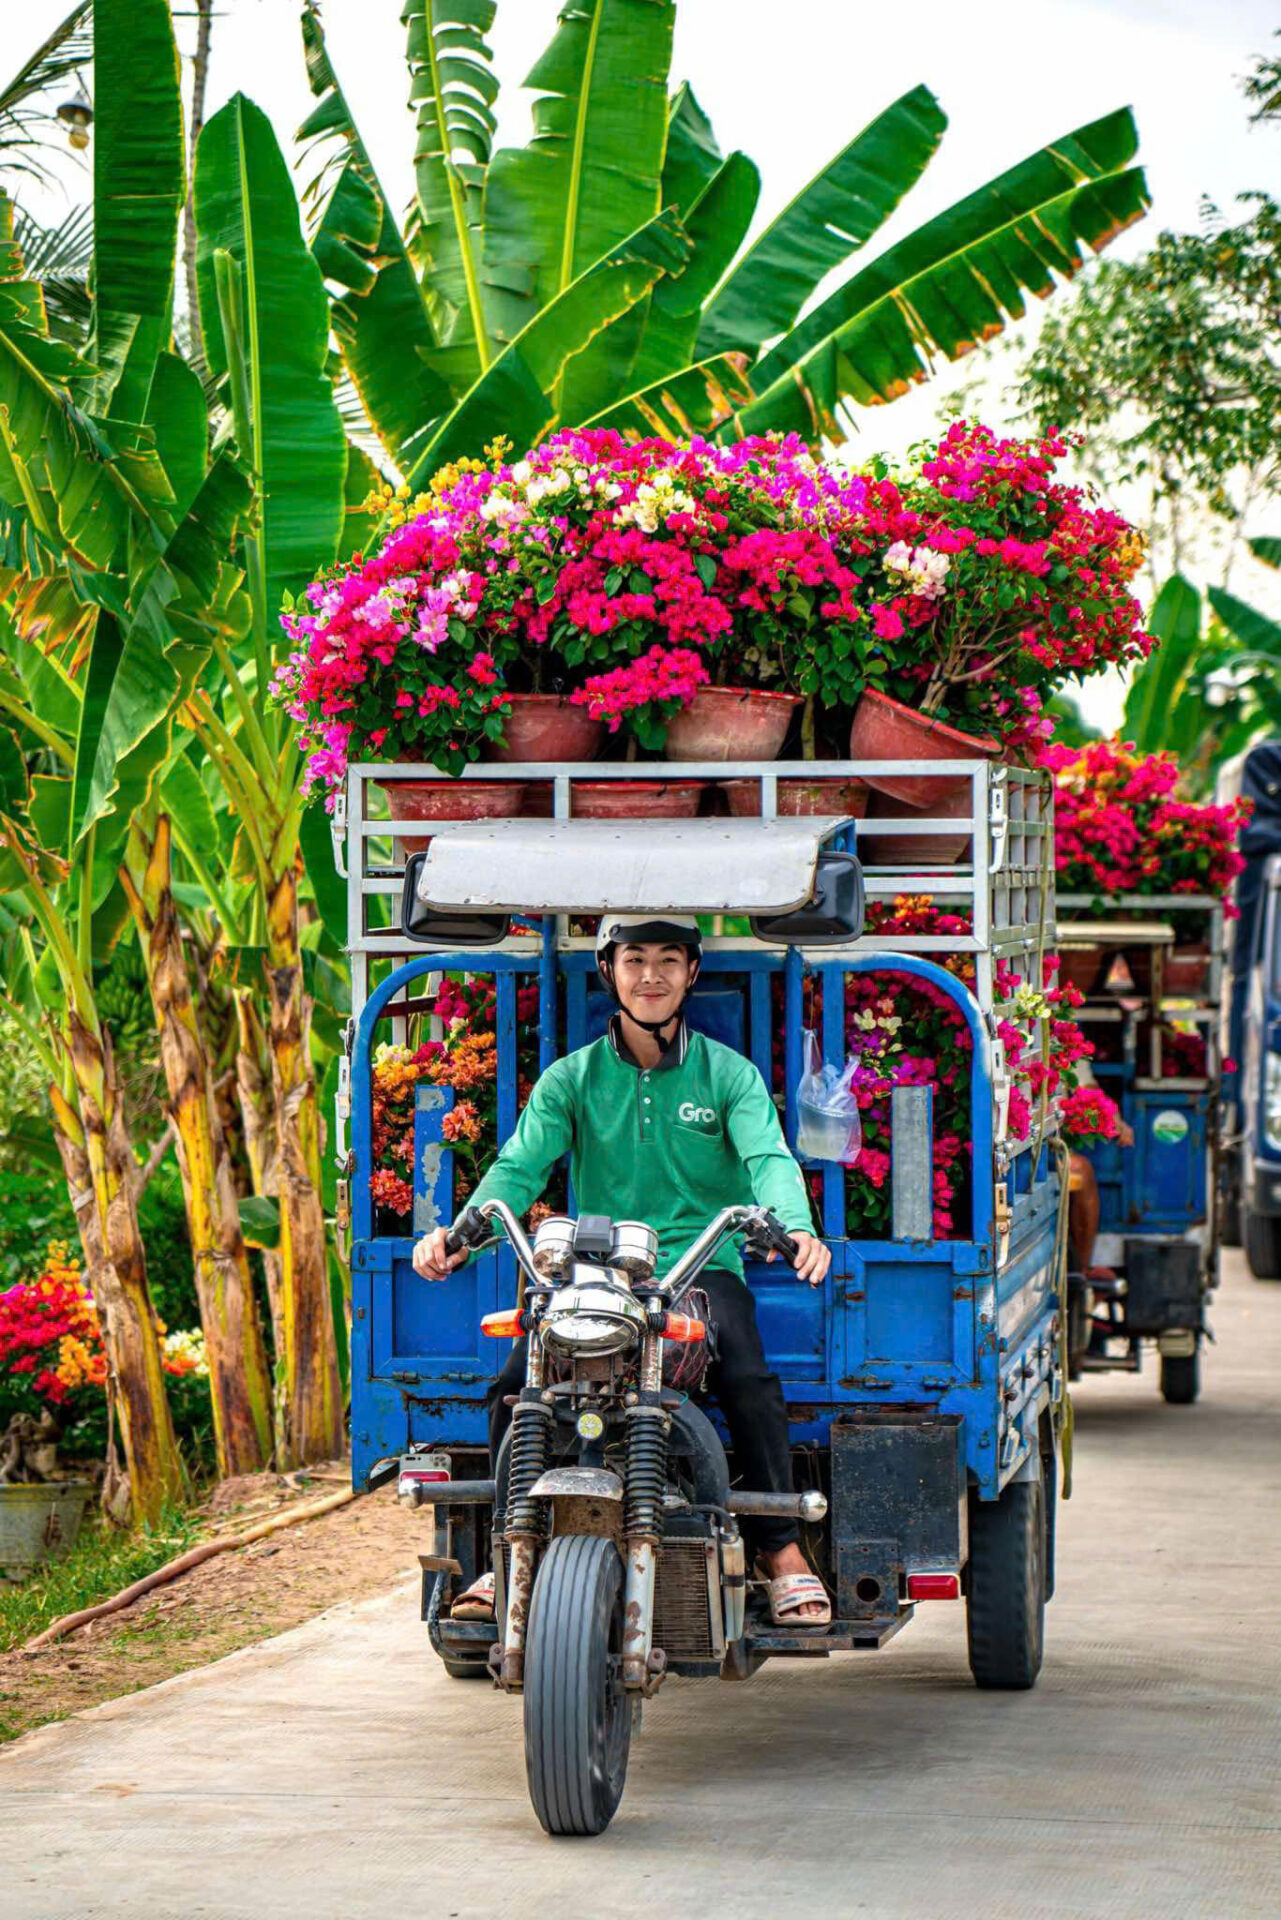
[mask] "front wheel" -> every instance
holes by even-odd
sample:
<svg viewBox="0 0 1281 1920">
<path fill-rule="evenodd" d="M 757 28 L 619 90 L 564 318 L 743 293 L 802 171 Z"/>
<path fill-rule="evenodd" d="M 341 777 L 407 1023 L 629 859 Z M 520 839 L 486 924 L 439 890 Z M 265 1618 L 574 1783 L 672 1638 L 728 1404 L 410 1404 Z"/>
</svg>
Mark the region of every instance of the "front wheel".
<svg viewBox="0 0 1281 1920">
<path fill-rule="evenodd" d="M 530 1609 L 524 1671 L 524 1722 L 527 1777 L 533 1807 L 544 1829 L 551 1835 L 597 1835 L 608 1826 L 623 1794 L 631 1737 L 632 1703 L 622 1687 L 623 1619 L 623 1566 L 614 1544 L 604 1537 L 568 1535 L 552 1539 L 537 1573 Z"/>
<path fill-rule="evenodd" d="M 970 1508 L 970 1542 L 967 1635 L 970 1670 L 979 1688 L 1028 1689 L 1036 1683 L 1043 1657 L 1047 1546 L 1047 1516 L 1043 1479 L 1011 1483 L 996 1502 L 973 1501 Z"/>
<path fill-rule="evenodd" d="M 1167 1404 L 1191 1405 L 1197 1400 L 1199 1392 L 1200 1355 L 1199 1349 L 1190 1355 L 1165 1355 L 1160 1358 L 1160 1390 Z"/>
</svg>

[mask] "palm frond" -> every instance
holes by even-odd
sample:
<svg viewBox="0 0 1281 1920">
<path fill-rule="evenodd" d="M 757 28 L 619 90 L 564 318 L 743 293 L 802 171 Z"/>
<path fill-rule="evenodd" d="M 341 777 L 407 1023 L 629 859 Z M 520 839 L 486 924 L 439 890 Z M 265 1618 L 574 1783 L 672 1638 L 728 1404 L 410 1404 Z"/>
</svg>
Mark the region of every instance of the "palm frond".
<svg viewBox="0 0 1281 1920">
<path fill-rule="evenodd" d="M 47 170 L 36 155 L 59 131 L 55 105 L 49 98 L 53 90 L 91 72 L 93 51 L 92 0 L 81 0 L 10 80 L 0 87 L 0 156 L 8 169 L 47 178 Z"/>
</svg>

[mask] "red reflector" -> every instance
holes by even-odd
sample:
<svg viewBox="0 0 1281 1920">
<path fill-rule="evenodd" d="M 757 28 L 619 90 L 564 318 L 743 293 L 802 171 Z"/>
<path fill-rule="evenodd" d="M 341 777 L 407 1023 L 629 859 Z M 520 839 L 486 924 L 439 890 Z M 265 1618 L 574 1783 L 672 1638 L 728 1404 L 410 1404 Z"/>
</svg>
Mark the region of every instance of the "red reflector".
<svg viewBox="0 0 1281 1920">
<path fill-rule="evenodd" d="M 484 1315 L 481 1322 L 481 1333 L 487 1337 L 516 1338 L 524 1331 L 524 1317 L 522 1309 L 514 1308 Z"/>
<path fill-rule="evenodd" d="M 430 1469 L 408 1468 L 401 1471 L 399 1476 L 400 1482 L 427 1483 L 446 1483 L 450 1477 L 449 1471 L 442 1469 Z"/>
<path fill-rule="evenodd" d="M 940 1600 L 955 1600 L 961 1598 L 961 1586 L 959 1574 L 952 1572 L 909 1574 L 907 1578 L 907 1598 L 913 1601 Z"/>
<path fill-rule="evenodd" d="M 706 1336 L 706 1326 L 702 1321 L 669 1311 L 664 1318 L 663 1334 L 666 1339 L 679 1343 L 696 1343 L 704 1341 Z"/>
</svg>

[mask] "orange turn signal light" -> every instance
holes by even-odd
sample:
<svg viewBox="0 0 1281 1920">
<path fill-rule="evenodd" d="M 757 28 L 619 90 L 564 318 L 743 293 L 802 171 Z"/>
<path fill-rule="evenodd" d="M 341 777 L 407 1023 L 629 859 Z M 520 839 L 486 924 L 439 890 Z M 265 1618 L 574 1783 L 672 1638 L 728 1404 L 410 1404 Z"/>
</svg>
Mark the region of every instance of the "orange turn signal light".
<svg viewBox="0 0 1281 1920">
<path fill-rule="evenodd" d="M 481 1322 L 481 1331 L 484 1336 L 498 1338 L 517 1338 L 525 1331 L 524 1314 L 522 1308 L 513 1308 L 484 1315 Z"/>
<path fill-rule="evenodd" d="M 706 1337 L 706 1324 L 700 1320 L 676 1313 L 669 1312 L 664 1316 L 663 1337 L 669 1340 L 680 1343 L 696 1343 L 704 1341 Z"/>
</svg>

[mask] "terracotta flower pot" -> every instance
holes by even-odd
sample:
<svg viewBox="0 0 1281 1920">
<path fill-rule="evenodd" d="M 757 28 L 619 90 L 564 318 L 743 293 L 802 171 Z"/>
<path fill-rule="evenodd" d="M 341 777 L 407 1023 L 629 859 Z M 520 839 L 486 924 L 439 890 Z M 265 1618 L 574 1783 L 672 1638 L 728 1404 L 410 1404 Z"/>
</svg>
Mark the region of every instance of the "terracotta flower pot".
<svg viewBox="0 0 1281 1920">
<path fill-rule="evenodd" d="M 577 762 L 593 760 L 603 737 L 606 722 L 592 717 L 585 705 L 574 705 L 567 697 L 551 694 L 510 694 L 511 713 L 505 725 L 503 741 L 492 749 L 489 758 L 500 763 Z"/>
<path fill-rule="evenodd" d="M 921 869 L 953 865 L 965 857 L 972 841 L 969 831 L 950 835 L 872 832 L 870 826 L 860 830 L 857 843 L 860 856 L 873 865 Z M 906 820 L 925 818 L 969 818 L 972 798 L 968 781 L 933 781 L 936 797 L 926 806 L 907 803 L 873 787 L 867 814 L 874 820 Z"/>
<path fill-rule="evenodd" d="M 574 784 L 571 808 L 575 817 L 587 819 L 665 818 L 693 817 L 697 812 L 704 783 L 699 781 L 619 781 L 601 782 L 581 781 Z"/>
<path fill-rule="evenodd" d="M 1089 948 L 1076 947 L 1060 949 L 1057 979 L 1060 986 L 1070 984 L 1087 997 L 1096 989 L 1103 966 L 1103 950 L 1098 947 Z"/>
<path fill-rule="evenodd" d="M 668 725 L 664 751 L 669 760 L 690 761 L 770 760 L 778 756 L 800 698 L 789 694 L 730 687 L 703 687 L 697 691 L 689 708 L 677 714 Z"/>
<path fill-rule="evenodd" d="M 1210 963 L 1210 950 L 1202 945 L 1175 949 L 1166 956 L 1164 964 L 1164 990 L 1166 994 L 1191 997 L 1204 994 L 1208 983 Z"/>
<path fill-rule="evenodd" d="M 860 697 L 850 728 L 850 758 L 860 762 L 883 760 L 935 760 L 997 758 L 1001 751 L 1000 743 L 988 736 L 967 734 L 869 688 Z M 879 776 L 868 770 L 864 776 L 872 788 L 934 816 L 944 816 L 942 802 L 951 793 L 969 797 L 969 782 L 963 779 L 945 781 L 920 775 Z"/>
<path fill-rule="evenodd" d="M 777 790 L 777 812 L 779 816 L 846 815 L 861 819 L 867 811 L 869 793 L 866 782 L 858 778 L 846 779 L 830 776 L 806 780 L 802 776 L 779 779 Z M 736 817 L 759 817 L 761 784 L 752 778 L 725 781 L 723 789 L 728 798 L 730 814 Z"/>
<path fill-rule="evenodd" d="M 428 778 L 381 782 L 393 821 L 472 820 L 515 817 L 521 810 L 520 783 L 508 781 L 457 780 Z M 395 841 L 395 857 L 401 863 L 414 853 L 428 849 L 430 836 Z"/>
</svg>

